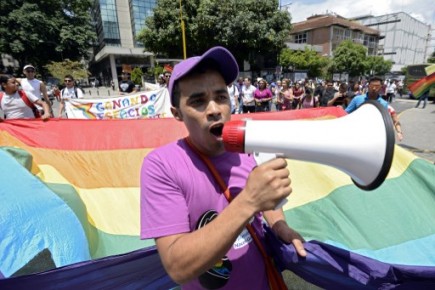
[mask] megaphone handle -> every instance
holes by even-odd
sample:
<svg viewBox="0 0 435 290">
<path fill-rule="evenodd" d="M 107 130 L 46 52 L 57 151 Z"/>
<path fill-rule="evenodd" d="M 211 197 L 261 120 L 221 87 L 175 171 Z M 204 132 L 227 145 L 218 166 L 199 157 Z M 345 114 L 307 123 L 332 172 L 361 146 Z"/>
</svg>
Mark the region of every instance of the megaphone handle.
<svg viewBox="0 0 435 290">
<path fill-rule="evenodd" d="M 274 159 L 278 157 L 278 154 L 270 153 L 253 152 L 255 153 L 253 155 L 257 165 L 260 165 L 270 160 Z M 288 201 L 287 198 L 282 199 L 275 208 L 275 210 L 278 209 L 282 208 L 287 202 Z"/>
<path fill-rule="evenodd" d="M 288 201 L 287 197 L 286 199 L 285 197 L 284 200 L 283 198 L 275 208 L 275 210 L 282 208 L 283 208 L 283 207 Z"/>
</svg>

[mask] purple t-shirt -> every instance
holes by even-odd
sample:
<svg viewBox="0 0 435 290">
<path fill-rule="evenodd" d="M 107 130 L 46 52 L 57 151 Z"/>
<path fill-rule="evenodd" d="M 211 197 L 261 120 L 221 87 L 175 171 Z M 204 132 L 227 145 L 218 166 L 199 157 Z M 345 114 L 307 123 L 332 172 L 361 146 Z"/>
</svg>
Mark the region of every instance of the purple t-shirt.
<svg viewBox="0 0 435 290">
<path fill-rule="evenodd" d="M 269 88 L 264 88 L 266 89 L 261 90 L 257 88 L 255 92 L 254 93 L 254 98 L 258 100 L 264 99 L 271 98 L 273 97 L 272 93 Z"/>
<path fill-rule="evenodd" d="M 218 214 L 228 205 L 227 201 L 215 179 L 206 166 L 182 139 L 159 148 L 149 153 L 144 160 L 141 172 L 141 238 L 146 239 L 191 232 L 205 225 L 204 221 L 213 219 Z M 219 285 L 224 289 L 269 289 L 263 259 L 251 236 L 245 228 L 238 237 L 225 257 L 223 257 L 221 262 L 198 278 L 184 285 L 182 289 L 207 289 L 214 288 Z M 211 160 L 223 179 L 229 187 L 232 196 L 236 196 L 245 186 L 246 180 L 256 163 L 253 157 L 248 155 L 227 152 L 217 157 L 212 157 Z M 255 228 L 261 229 L 261 215 L 254 218 L 252 223 Z M 213 241 L 209 243 L 219 243 L 219 240 Z"/>
</svg>

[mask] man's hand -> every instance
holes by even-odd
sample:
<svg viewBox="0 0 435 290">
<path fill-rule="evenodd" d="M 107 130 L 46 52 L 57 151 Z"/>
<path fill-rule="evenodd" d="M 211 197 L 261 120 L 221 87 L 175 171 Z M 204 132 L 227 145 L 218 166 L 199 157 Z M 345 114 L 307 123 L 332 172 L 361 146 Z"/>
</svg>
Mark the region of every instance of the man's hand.
<svg viewBox="0 0 435 290">
<path fill-rule="evenodd" d="M 286 160 L 282 158 L 277 158 L 264 163 L 256 167 L 251 173 L 248 178 L 245 189 L 239 194 L 239 197 L 244 199 L 254 212 L 267 211 L 275 208 L 280 202 L 280 201 L 289 196 L 292 191 L 290 178 Z"/>
<path fill-rule="evenodd" d="M 45 112 L 44 110 L 44 113 L 41 117 L 42 120 L 44 121 L 48 120 L 51 116 L 51 113 L 49 112 Z"/>
<path fill-rule="evenodd" d="M 277 235 L 284 243 L 289 244 L 291 243 L 295 248 L 299 256 L 303 257 L 307 257 L 307 253 L 304 248 L 303 244 L 304 240 L 302 236 L 297 232 L 288 226 L 286 222 L 284 220 L 280 220 L 275 223 L 272 228 L 273 230 Z"/>
<path fill-rule="evenodd" d="M 35 104 L 37 104 L 43 107 L 44 113 L 41 117 L 42 120 L 45 121 L 49 119 L 51 115 L 50 116 L 51 109 L 49 105 L 45 102 L 39 99 L 36 102 L 35 100 Z"/>
</svg>

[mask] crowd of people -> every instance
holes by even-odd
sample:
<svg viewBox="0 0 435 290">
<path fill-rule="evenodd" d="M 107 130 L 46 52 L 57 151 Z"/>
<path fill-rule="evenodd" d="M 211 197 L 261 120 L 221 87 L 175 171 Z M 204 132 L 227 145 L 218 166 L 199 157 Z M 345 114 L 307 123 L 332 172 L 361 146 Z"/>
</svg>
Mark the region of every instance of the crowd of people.
<svg viewBox="0 0 435 290">
<path fill-rule="evenodd" d="M 305 80 L 299 80 L 294 82 L 287 78 L 273 81 L 269 84 L 265 79 L 259 78 L 253 83 L 250 77 L 239 77 L 237 81 L 228 85 L 228 92 L 230 95 L 232 107 L 231 114 L 252 113 L 259 112 L 293 110 L 322 107 L 339 106 L 346 110 L 349 113 L 353 111 L 369 98 L 377 100 L 390 112 L 399 141 L 403 140 L 403 133 L 401 129 L 401 125 L 395 110 L 391 104 L 395 99 L 397 95 L 402 96 L 403 83 L 399 80 L 386 80 L 384 81 L 380 78 L 372 78 L 367 81 L 349 82 L 331 81 L 333 80 L 316 81 L 311 79 Z"/>
<path fill-rule="evenodd" d="M 315 81 L 311 79 L 305 80 L 299 80 L 294 82 L 286 78 L 275 80 L 269 83 L 264 78 L 259 78 L 253 83 L 251 77 L 240 77 L 234 84 L 238 91 L 236 95 L 237 99 L 231 101 L 239 105 L 233 109 L 234 114 L 243 113 L 249 113 L 271 111 L 291 110 L 309 108 L 333 106 L 340 106 L 345 109 L 353 98 L 358 95 L 362 95 L 368 92 L 369 81 L 357 82 L 323 81 Z M 398 80 L 392 81 L 386 80 L 379 91 L 379 95 L 390 103 L 392 103 L 398 93 L 401 97 L 402 90 Z M 233 84 L 230 83 L 228 90 L 233 90 Z"/>
<path fill-rule="evenodd" d="M 352 102 L 355 97 L 368 94 L 370 90 L 370 81 L 354 82 L 344 82 L 328 80 L 318 81 L 310 79 L 293 81 L 287 78 L 276 80 L 269 83 L 263 78 L 257 78 L 253 83 L 250 77 L 239 77 L 236 82 L 231 82 L 227 87 L 231 102 L 231 113 L 235 114 L 305 109 L 310 108 L 334 106 L 340 106 L 347 111 L 350 112 L 356 108 Z M 49 117 L 55 117 L 47 92 L 47 88 L 44 83 L 35 77 L 36 69 L 33 65 L 29 64 L 23 67 L 23 73 L 26 78 L 15 78 L 11 76 L 3 75 L 1 80 L 4 99 L 0 104 L 0 108 L 4 111 L 6 118 L 33 118 L 42 116 L 46 117 L 46 109 Z M 397 133 L 398 140 L 402 141 L 403 137 L 399 120 L 395 110 L 391 105 L 397 95 L 402 96 L 403 92 L 403 83 L 399 80 L 385 80 L 379 79 L 380 84 L 376 91 L 377 96 L 386 101 L 387 107 L 392 117 Z M 84 91 L 78 87 L 72 75 L 65 75 L 64 80 L 64 87 L 61 91 L 57 86 L 53 86 L 52 93 L 60 104 L 57 117 L 63 118 L 65 106 L 65 100 L 72 99 L 79 99 L 84 97 Z M 118 94 L 123 95 L 137 92 L 137 86 L 131 81 L 129 72 L 123 70 L 118 87 Z M 18 83 L 13 95 L 17 96 L 23 93 L 30 98 L 21 98 L 12 103 L 7 102 L 10 97 L 2 86 L 12 79 Z M 171 72 L 166 71 L 156 78 L 160 88 L 168 88 Z M 37 102 L 28 102 L 27 99 L 34 100 L 33 96 L 47 104 L 48 110 Z M 427 93 L 424 98 L 420 98 L 416 107 L 423 101 L 423 109 L 426 105 L 427 99 Z M 31 109 L 34 105 L 38 114 L 29 114 L 27 108 Z"/>
<path fill-rule="evenodd" d="M 80 87 L 77 82 L 71 74 L 64 75 L 63 84 L 60 89 L 58 85 L 52 85 L 51 90 L 52 97 L 59 102 L 59 109 L 56 116 L 52 108 L 53 103 L 48 94 L 48 88 L 44 82 L 36 78 L 36 69 L 32 64 L 28 64 L 23 67 L 23 74 L 26 78 L 17 78 L 12 75 L 0 75 L 0 82 L 1 86 L 0 95 L 0 110 L 3 111 L 4 119 L 27 119 L 40 118 L 44 120 L 55 117 L 63 118 L 64 116 L 68 117 L 65 112 L 65 101 L 72 99 L 83 99 L 86 93 Z M 130 73 L 122 70 L 121 79 L 118 86 L 118 91 L 119 95 L 131 94 L 138 91 L 137 87 L 130 79 Z M 115 82 L 111 81 L 112 89 Z"/>
<path fill-rule="evenodd" d="M 394 81 L 384 82 L 381 78 L 373 77 L 365 82 L 344 82 L 304 80 L 292 81 L 286 78 L 269 83 L 261 77 L 254 81 L 249 77 L 240 77 L 237 62 L 229 51 L 221 47 L 214 47 L 201 56 L 186 59 L 175 66 L 173 73 L 164 73 L 158 77 L 159 87 L 168 89 L 172 114 L 177 121 L 183 122 L 188 132 L 187 137 L 153 150 L 145 157 L 141 172 L 141 239 L 154 239 L 164 267 L 172 279 L 187 289 L 285 289 L 282 278 L 272 263 L 263 243 L 264 233 L 263 228 L 268 227 L 282 242 L 293 245 L 299 256 L 303 258 L 307 256 L 302 237 L 288 225 L 282 210 L 276 206 L 292 192 L 290 173 L 285 159 L 277 158 L 258 165 L 252 155 L 226 152 L 222 140 L 223 125 L 235 114 L 307 109 L 312 108 L 338 106 L 351 113 L 369 99 L 377 101 L 390 112 L 399 139 L 403 138 L 397 114 L 391 105 L 399 89 Z M 0 75 L 0 108 L 7 119 L 42 117 L 43 121 L 53 116 L 45 85 L 35 78 L 35 67 L 26 64 L 23 71 L 27 79 L 18 79 L 9 75 Z M 65 75 L 63 88 L 55 93 L 60 104 L 58 116 L 62 116 L 66 100 L 83 98 L 83 91 L 76 86 L 72 75 Z M 119 87 L 119 94 L 127 94 L 137 92 L 128 72 L 123 71 Z"/>
</svg>

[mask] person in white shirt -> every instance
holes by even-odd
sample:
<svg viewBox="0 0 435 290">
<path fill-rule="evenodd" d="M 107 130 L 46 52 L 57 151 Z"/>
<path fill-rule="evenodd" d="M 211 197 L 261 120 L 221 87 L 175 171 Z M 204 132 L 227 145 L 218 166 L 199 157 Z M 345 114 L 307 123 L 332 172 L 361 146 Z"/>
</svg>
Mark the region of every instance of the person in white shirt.
<svg viewBox="0 0 435 290">
<path fill-rule="evenodd" d="M 0 94 L 0 109 L 4 112 L 5 119 L 32 119 L 36 118 L 39 113 L 36 108 L 35 104 L 37 104 L 43 108 L 44 114 L 40 117 L 44 120 L 50 119 L 50 110 L 48 104 L 37 97 L 31 93 L 27 93 L 23 90 L 18 89 L 19 84 L 16 79 L 16 78 L 10 75 L 2 75 L 0 78 L 0 83 L 2 91 Z M 0 121 L 2 120 L 0 117 Z"/>
<path fill-rule="evenodd" d="M 161 88 L 167 88 L 167 84 L 165 78 L 166 77 L 162 74 L 160 74 L 157 79 L 157 81 L 160 89 Z"/>
<path fill-rule="evenodd" d="M 251 78 L 248 77 L 244 79 L 244 84 L 242 87 L 242 91 L 243 109 L 243 113 L 254 113 L 255 111 L 255 105 L 254 92 L 256 91 L 256 87 L 251 84 Z"/>
<path fill-rule="evenodd" d="M 30 93 L 41 99 L 41 95 L 43 99 L 48 105 L 50 110 L 51 115 L 53 118 L 51 103 L 48 96 L 47 91 L 46 85 L 41 81 L 35 78 L 36 70 L 34 66 L 30 64 L 24 66 L 23 72 L 26 77 L 27 78 L 17 79 L 20 84 L 22 89 L 27 93 Z M 35 105 L 42 114 L 44 113 L 42 107 L 38 105 Z"/>
<path fill-rule="evenodd" d="M 238 109 L 239 107 L 239 103 L 238 99 L 239 97 L 239 93 L 238 88 L 233 84 L 235 83 L 231 83 L 227 86 L 229 97 L 230 97 L 231 107 L 231 114 L 236 114 L 240 113 Z"/>
<path fill-rule="evenodd" d="M 395 96 L 396 91 L 397 87 L 393 80 L 390 80 L 389 85 L 388 83 L 386 91 L 387 100 L 390 104 L 392 102 Z"/>
<path fill-rule="evenodd" d="M 84 97 L 83 95 L 83 91 L 75 86 L 74 78 L 70 75 L 66 75 L 64 78 L 65 88 L 61 90 L 60 96 L 61 100 L 59 108 L 59 112 L 58 117 L 62 119 L 62 114 L 64 110 L 65 106 L 65 101 L 70 99 L 79 98 L 79 99 Z"/>
</svg>

